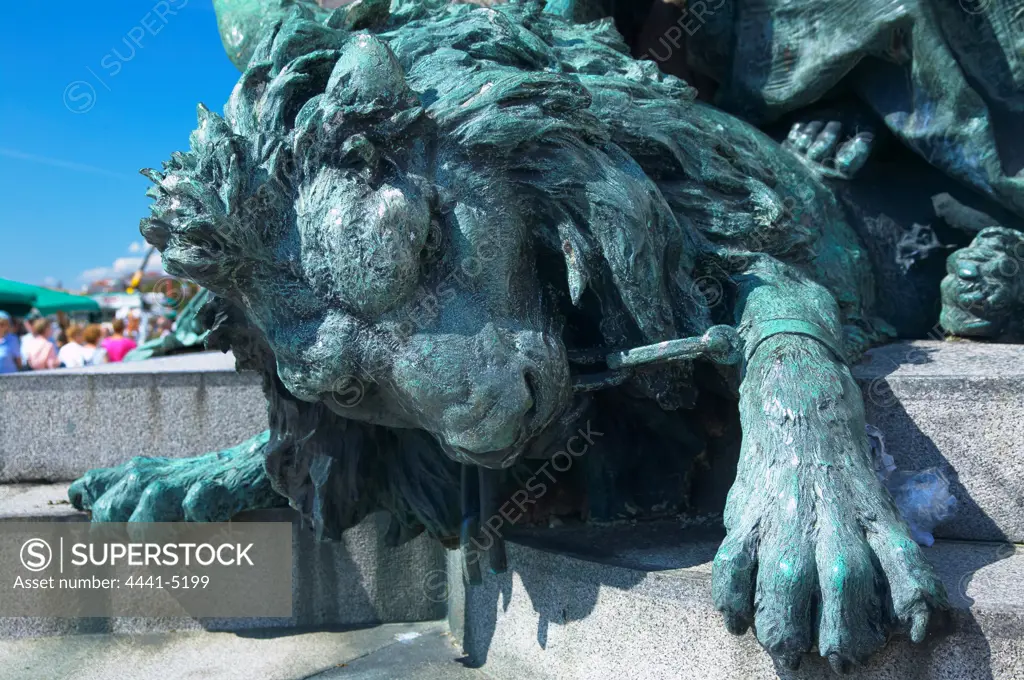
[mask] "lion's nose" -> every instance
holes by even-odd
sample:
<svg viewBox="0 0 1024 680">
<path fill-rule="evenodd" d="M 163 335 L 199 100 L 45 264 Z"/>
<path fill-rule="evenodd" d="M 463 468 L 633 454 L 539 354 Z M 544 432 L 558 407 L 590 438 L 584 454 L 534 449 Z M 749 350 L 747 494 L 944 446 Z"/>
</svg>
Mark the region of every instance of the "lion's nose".
<svg viewBox="0 0 1024 680">
<path fill-rule="evenodd" d="M 446 420 L 446 438 L 449 443 L 470 452 L 488 452 L 510 447 L 517 443 L 535 406 L 536 395 L 530 378 L 531 371 L 524 367 L 513 367 L 507 365 L 500 370 L 490 370 L 478 377 L 477 382 L 465 404 L 451 409 Z"/>
<path fill-rule="evenodd" d="M 546 341 L 540 332 L 509 328 L 499 323 L 486 323 L 473 335 L 452 334 L 415 337 L 407 346 L 407 351 L 392 364 L 389 385 L 396 387 L 396 398 L 409 409 L 414 409 L 423 427 L 458 455 L 483 465 L 487 454 L 519 449 L 544 428 L 564 404 L 568 384 L 566 363 L 555 342 Z"/>
</svg>

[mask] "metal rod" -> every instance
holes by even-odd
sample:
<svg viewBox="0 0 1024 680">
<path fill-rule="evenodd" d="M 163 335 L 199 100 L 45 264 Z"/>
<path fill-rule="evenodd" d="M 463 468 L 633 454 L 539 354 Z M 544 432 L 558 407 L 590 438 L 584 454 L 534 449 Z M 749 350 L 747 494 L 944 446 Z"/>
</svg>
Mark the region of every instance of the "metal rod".
<svg viewBox="0 0 1024 680">
<path fill-rule="evenodd" d="M 685 360 L 706 359 L 721 364 L 736 364 L 742 356 L 740 338 L 735 329 L 725 325 L 717 325 L 708 329 L 703 336 L 671 340 L 610 354 L 606 358 L 607 366 L 613 370 L 619 370 L 657 363 Z"/>
<path fill-rule="evenodd" d="M 592 392 L 617 386 L 622 384 L 627 381 L 630 376 L 630 371 L 606 372 L 576 376 L 573 381 L 573 391 L 578 393 L 581 392 Z"/>
</svg>

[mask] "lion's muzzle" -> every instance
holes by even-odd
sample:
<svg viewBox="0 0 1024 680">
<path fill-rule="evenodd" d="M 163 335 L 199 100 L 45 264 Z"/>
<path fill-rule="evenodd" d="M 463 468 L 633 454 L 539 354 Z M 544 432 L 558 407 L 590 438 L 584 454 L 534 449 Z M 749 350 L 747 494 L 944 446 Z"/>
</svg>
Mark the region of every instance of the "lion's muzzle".
<svg viewBox="0 0 1024 680">
<path fill-rule="evenodd" d="M 491 467 L 505 467 L 511 464 L 530 440 L 540 432 L 566 407 L 570 395 L 567 364 L 561 344 L 540 332 L 506 330 L 489 323 L 475 336 L 445 334 L 413 338 L 406 353 L 395 362 L 393 383 L 401 387 L 401 401 L 416 409 L 424 427 L 437 437 L 448 454 L 459 461 Z"/>
</svg>

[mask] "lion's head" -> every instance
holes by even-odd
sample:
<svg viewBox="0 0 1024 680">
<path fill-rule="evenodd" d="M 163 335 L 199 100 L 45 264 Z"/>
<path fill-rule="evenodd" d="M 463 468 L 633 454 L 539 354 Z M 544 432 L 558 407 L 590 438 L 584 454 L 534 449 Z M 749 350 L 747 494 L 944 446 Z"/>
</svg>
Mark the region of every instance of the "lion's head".
<svg viewBox="0 0 1024 680">
<path fill-rule="evenodd" d="M 633 158 L 609 141 L 607 122 L 594 115 L 592 91 L 632 82 L 636 88 L 678 88 L 630 59 L 608 23 L 591 27 L 593 43 L 573 53 L 581 64 L 571 68 L 555 54 L 560 23 L 516 6 L 500 11 L 462 7 L 440 14 L 430 25 L 373 34 L 348 32 L 294 13 L 261 42 L 220 117 L 202 107 L 188 153 L 177 154 L 159 171 L 147 171 L 155 183 L 153 215 L 141 224 L 144 237 L 161 250 L 167 271 L 193 280 L 234 303 L 270 345 L 281 382 L 298 400 L 321 401 L 343 416 L 388 427 L 425 429 L 457 460 L 493 467 L 507 466 L 574 403 L 566 347 L 625 346 L 669 338 L 707 326 L 707 309 L 686 290 L 692 259 L 670 207 Z M 650 395 L 666 398 L 681 367 L 638 381 Z M 617 80 L 606 77 L 616 67 L 623 75 Z"/>
</svg>

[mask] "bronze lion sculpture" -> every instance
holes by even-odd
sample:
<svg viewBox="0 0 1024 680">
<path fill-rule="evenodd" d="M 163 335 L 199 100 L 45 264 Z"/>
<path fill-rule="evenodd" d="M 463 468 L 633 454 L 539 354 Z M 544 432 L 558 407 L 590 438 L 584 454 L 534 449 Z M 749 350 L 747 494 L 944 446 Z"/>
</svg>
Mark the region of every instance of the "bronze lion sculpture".
<svg viewBox="0 0 1024 680">
<path fill-rule="evenodd" d="M 582 515 L 602 519 L 676 513 L 690 508 L 695 468 L 709 456 L 708 414 L 739 419 L 743 442 L 724 517 L 727 535 L 713 564 L 713 596 L 730 632 L 751 628 L 773 657 L 791 667 L 814 648 L 840 672 L 867 659 L 898 629 L 919 643 L 947 607 L 946 593 L 873 469 L 859 390 L 847 366 L 865 349 L 894 335 L 875 311 L 875 279 L 865 248 L 829 186 L 804 162 L 749 124 L 697 100 L 687 83 L 631 56 L 610 21 L 573 25 L 528 3 L 492 8 L 365 2 L 327 14 L 301 5 L 268 25 L 221 117 L 201 107 L 190 149 L 149 173 L 155 205 L 140 229 L 171 273 L 196 281 L 212 293 L 203 313 L 210 346 L 233 351 L 239 367 L 263 373 L 271 429 L 236 448 L 188 460 L 138 458 L 121 467 L 92 471 L 70 489 L 72 501 L 99 521 L 222 521 L 245 509 L 291 503 L 323 537 L 336 537 L 371 513 L 388 512 L 394 544 L 425 532 L 450 546 L 470 549 L 499 496 L 515 489 L 515 470 L 536 465 L 589 421 L 602 433 L 568 502 Z M 488 555 L 494 570 L 505 568 L 499 540 Z M 470 581 L 478 577 L 479 564 L 467 563 Z"/>
</svg>

